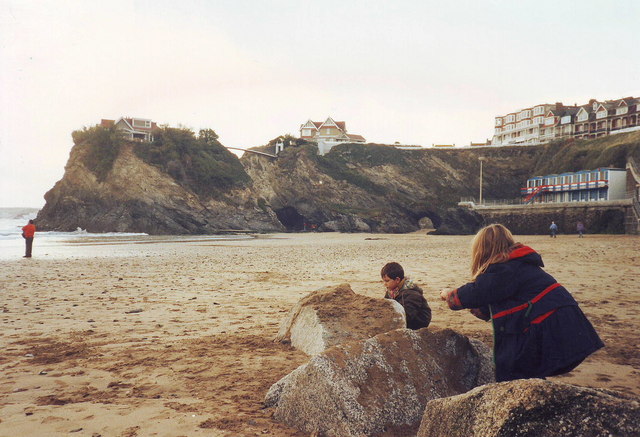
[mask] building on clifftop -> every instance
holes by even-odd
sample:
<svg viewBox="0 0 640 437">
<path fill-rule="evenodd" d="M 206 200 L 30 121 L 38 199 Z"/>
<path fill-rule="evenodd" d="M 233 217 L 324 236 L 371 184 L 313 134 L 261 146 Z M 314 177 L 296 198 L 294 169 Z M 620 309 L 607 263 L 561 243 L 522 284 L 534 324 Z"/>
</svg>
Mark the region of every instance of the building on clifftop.
<svg viewBox="0 0 640 437">
<path fill-rule="evenodd" d="M 118 130 L 124 132 L 126 138 L 130 140 L 150 142 L 153 141 L 152 131 L 157 128 L 157 124 L 148 119 L 128 117 L 120 117 L 117 121 L 115 120 L 102 119 L 100 125 L 104 127 L 110 127 L 115 125 Z"/>
<path fill-rule="evenodd" d="M 547 143 L 555 139 L 564 138 L 573 138 L 580 139 L 595 138 L 607 135 L 640 130 L 640 98 L 626 97 L 621 99 L 601 101 L 592 98 L 587 105 L 566 106 L 561 103 L 538 105 L 501 116 L 495 117 L 495 130 L 492 145 L 531 145 Z"/>
<path fill-rule="evenodd" d="M 352 134 L 347 133 L 346 124 L 344 121 L 334 121 L 330 116 L 323 122 L 315 122 L 309 119 L 306 123 L 301 125 L 300 130 L 300 138 L 310 141 L 317 141 L 319 154 L 323 155 L 336 145 L 342 143 L 365 143 L 366 141 L 364 137 L 360 135 Z"/>
</svg>

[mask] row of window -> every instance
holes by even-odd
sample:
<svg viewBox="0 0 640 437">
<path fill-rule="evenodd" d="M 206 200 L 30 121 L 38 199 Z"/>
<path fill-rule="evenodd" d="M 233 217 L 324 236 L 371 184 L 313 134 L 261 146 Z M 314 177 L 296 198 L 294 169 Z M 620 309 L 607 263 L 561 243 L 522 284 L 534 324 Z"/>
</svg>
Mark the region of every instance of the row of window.
<svg viewBox="0 0 640 437">
<path fill-rule="evenodd" d="M 602 200 L 607 200 L 608 192 L 607 188 L 598 188 L 600 189 L 584 190 L 578 190 L 570 192 L 554 193 L 544 193 L 534 200 L 534 203 L 559 202 L 595 201 Z"/>
<path fill-rule="evenodd" d="M 585 124 L 574 124 L 570 123 L 571 117 L 567 116 L 561 119 L 561 126 L 555 127 L 555 135 L 568 135 L 572 133 L 572 128 L 575 134 L 579 134 L 590 131 L 589 123 Z M 624 119 L 613 119 L 610 127 L 605 120 L 596 124 L 594 122 L 591 126 L 591 129 L 601 130 L 618 129 L 630 126 L 635 126 L 636 124 L 635 118 L 632 116 L 630 120 Z M 514 125 L 508 125 L 503 128 L 496 126 L 494 134 L 498 137 L 503 133 L 509 132 L 514 130 Z M 549 126 L 547 129 L 549 135 L 553 135 L 554 133 L 553 123 L 546 122 L 544 126 Z M 520 135 L 522 132 L 516 132 L 507 137 L 511 138 Z M 528 133 L 534 133 L 538 132 L 537 127 L 533 130 L 529 129 Z M 545 133 L 545 129 L 540 128 L 539 132 L 541 135 Z"/>
<path fill-rule="evenodd" d="M 495 122 L 495 126 L 502 126 L 503 124 L 516 122 L 524 119 L 531 118 L 532 112 L 534 116 L 539 115 L 544 115 L 546 106 L 542 105 L 532 108 L 534 110 L 528 109 L 502 117 L 496 117 Z M 600 105 L 598 102 L 593 102 L 593 111 L 596 111 L 596 119 L 605 118 L 610 115 L 608 110 L 604 109 L 597 111 Z M 621 115 L 629 112 L 629 106 L 621 106 L 615 109 L 615 115 Z M 583 121 L 588 119 L 589 114 L 582 110 L 578 115 L 578 121 Z"/>
<path fill-rule="evenodd" d="M 538 115 L 543 115 L 545 111 L 545 107 L 543 104 L 542 106 L 538 106 L 532 109 L 528 109 L 512 114 L 502 117 L 496 117 L 495 122 L 496 122 L 496 126 L 500 126 L 504 123 L 510 123 L 521 120 L 531 118 L 532 114 L 535 116 Z"/>
<path fill-rule="evenodd" d="M 540 178 L 529 179 L 527 182 L 527 187 L 530 188 L 546 185 L 557 185 L 574 183 L 593 182 L 600 180 L 606 181 L 608 177 L 608 170 L 595 170 L 590 172 L 578 173 L 567 175 L 552 176 Z"/>
</svg>

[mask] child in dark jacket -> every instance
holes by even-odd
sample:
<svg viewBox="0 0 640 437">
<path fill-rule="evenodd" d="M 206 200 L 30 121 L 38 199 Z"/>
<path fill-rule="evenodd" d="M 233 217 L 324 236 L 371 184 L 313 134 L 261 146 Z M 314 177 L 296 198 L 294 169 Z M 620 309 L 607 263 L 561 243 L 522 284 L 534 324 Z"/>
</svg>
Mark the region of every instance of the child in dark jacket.
<svg viewBox="0 0 640 437">
<path fill-rule="evenodd" d="M 494 352 L 497 382 L 527 378 L 542 378 L 569 372 L 579 365 L 587 356 L 604 346 L 596 332 L 570 293 L 551 276 L 542 269 L 544 265 L 540 256 L 533 249 L 515 242 L 510 231 L 502 225 L 494 224 L 481 229 L 475 237 L 472 246 L 472 282 L 452 291 L 442 291 L 439 296 L 454 310 L 469 308 L 476 317 L 493 322 L 494 336 Z"/>
<path fill-rule="evenodd" d="M 392 262 L 387 264 L 382 268 L 381 273 L 382 280 L 386 288 L 385 298 L 395 300 L 402 305 L 405 311 L 407 328 L 415 330 L 426 327 L 430 324 L 431 318 L 431 310 L 424 296 L 421 288 L 415 284 L 409 278 L 405 278 L 403 269 L 399 263 Z"/>
</svg>

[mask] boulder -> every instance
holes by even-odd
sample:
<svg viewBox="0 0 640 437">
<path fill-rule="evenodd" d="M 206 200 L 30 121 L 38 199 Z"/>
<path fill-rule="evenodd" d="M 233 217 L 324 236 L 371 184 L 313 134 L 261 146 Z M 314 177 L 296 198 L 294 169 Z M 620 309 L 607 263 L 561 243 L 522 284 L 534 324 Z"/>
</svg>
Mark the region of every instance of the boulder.
<svg viewBox="0 0 640 437">
<path fill-rule="evenodd" d="M 490 349 L 482 343 L 468 338 L 449 329 L 436 331 L 424 328 L 420 330 L 399 329 L 381 334 L 369 339 L 342 344 L 328 349 L 280 380 L 270 388 L 265 400 L 265 407 L 275 407 L 273 418 L 306 433 L 314 433 L 319 436 L 337 436 L 342 437 L 370 435 L 414 435 L 420 424 L 425 406 L 429 400 L 462 393 L 482 384 L 493 382 L 493 366 Z"/>
<path fill-rule="evenodd" d="M 538 379 L 530 379 L 491 384 L 477 388 L 467 393 L 447 398 L 432 400 L 427 404 L 417 437 L 435 437 L 464 436 L 468 437 L 519 436 L 553 437 L 568 436 L 640 436 L 640 398 L 634 398 L 615 392 L 581 387 Z"/>
<path fill-rule="evenodd" d="M 336 286 L 323 288 L 315 291 L 302 298 L 291 310 L 282 322 L 275 341 L 290 341 L 294 347 L 310 355 L 320 353 L 329 347 L 349 341 L 366 339 L 387 331 L 406 327 L 406 321 L 403 307 L 394 300 L 381 298 L 372 298 L 355 293 L 347 283 Z"/>
</svg>

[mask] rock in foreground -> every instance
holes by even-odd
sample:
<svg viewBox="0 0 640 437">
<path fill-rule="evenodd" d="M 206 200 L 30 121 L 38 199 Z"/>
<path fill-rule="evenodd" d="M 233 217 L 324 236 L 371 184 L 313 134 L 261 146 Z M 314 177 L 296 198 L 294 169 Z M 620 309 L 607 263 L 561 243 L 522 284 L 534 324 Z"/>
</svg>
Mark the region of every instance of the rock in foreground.
<svg viewBox="0 0 640 437">
<path fill-rule="evenodd" d="M 439 331 L 398 329 L 361 341 L 344 344 L 331 348 L 313 358 L 273 385 L 266 396 L 265 406 L 275 407 L 274 418 L 303 432 L 326 436 L 346 437 L 368 435 L 409 435 L 418 429 L 426 403 L 430 400 L 462 393 L 482 384 L 493 382 L 493 368 L 490 351 L 485 345 L 448 329 Z"/>
<path fill-rule="evenodd" d="M 467 393 L 448 398 L 432 400 L 427 405 L 417 437 L 439 437 L 462 436 L 470 437 L 527 436 L 544 437 L 577 436 L 585 437 L 608 436 L 640 436 L 640 400 L 612 392 L 581 387 L 538 379 L 531 379 L 492 384 L 477 388 Z"/>
<path fill-rule="evenodd" d="M 290 311 L 281 324 L 276 340 L 281 341 L 290 340 L 294 347 L 310 355 L 317 354 L 332 346 L 354 340 L 363 340 L 388 331 L 406 327 L 404 310 L 396 301 L 382 298 L 378 299 L 369 297 L 355 293 L 348 284 L 343 284 L 333 287 L 328 287 L 312 292 L 300 300 Z"/>
</svg>

